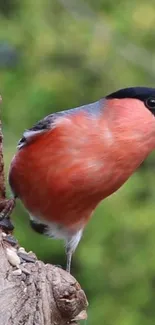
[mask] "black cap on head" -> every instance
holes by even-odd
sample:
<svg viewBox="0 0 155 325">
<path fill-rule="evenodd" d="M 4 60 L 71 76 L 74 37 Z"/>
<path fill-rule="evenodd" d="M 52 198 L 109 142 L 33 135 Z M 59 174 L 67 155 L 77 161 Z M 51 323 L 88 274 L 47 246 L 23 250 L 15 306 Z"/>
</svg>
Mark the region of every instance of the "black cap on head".
<svg viewBox="0 0 155 325">
<path fill-rule="evenodd" d="M 128 98 L 137 99 L 143 101 L 146 107 L 155 115 L 155 88 L 141 87 L 129 87 L 131 88 L 127 88 L 119 90 L 106 96 L 107 99 L 119 99 Z"/>
</svg>

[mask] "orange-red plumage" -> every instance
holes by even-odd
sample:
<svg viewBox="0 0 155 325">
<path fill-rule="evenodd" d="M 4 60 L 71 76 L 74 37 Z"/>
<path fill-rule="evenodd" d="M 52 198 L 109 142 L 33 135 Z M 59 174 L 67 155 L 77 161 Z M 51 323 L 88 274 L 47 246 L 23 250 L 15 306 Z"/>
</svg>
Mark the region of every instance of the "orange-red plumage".
<svg viewBox="0 0 155 325">
<path fill-rule="evenodd" d="M 61 225 L 66 229 L 74 233 L 84 228 L 93 211 L 100 201 L 118 189 L 129 177 L 147 156 L 155 147 L 155 120 L 154 116 L 139 99 L 129 99 L 111 99 L 104 101 L 100 100 L 100 111 L 94 114 L 84 110 L 78 110 L 73 114 L 62 115 L 57 117 L 50 129 L 43 132 L 34 134 L 27 144 L 20 149 L 15 156 L 11 164 L 9 180 L 13 191 L 23 202 L 25 206 L 32 215 L 43 221 L 55 223 Z"/>
</svg>

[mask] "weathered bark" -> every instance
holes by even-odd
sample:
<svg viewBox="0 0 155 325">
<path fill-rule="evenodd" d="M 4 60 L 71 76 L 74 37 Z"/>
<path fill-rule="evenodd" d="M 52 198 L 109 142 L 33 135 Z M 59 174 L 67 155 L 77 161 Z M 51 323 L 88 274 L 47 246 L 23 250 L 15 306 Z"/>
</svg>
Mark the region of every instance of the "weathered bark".
<svg viewBox="0 0 155 325">
<path fill-rule="evenodd" d="M 5 184 L 4 169 L 3 152 L 3 141 L 2 126 L 1 119 L 0 122 L 0 201 L 5 199 L 6 192 L 5 188 Z M 0 95 L 0 103 L 1 105 L 2 98 Z"/>
<path fill-rule="evenodd" d="M 62 325 L 69 324 L 79 319 L 85 318 L 86 314 L 85 310 L 87 305 L 87 301 L 84 293 L 77 282 L 70 274 L 59 268 L 48 264 L 46 266 L 42 261 L 37 261 L 34 263 L 25 263 L 21 265 L 22 271 L 21 275 L 16 275 L 15 267 L 11 266 L 8 260 L 6 252 L 6 245 L 1 236 L 0 241 L 0 321 L 0 325 L 58 325 L 58 324 Z"/>
<path fill-rule="evenodd" d="M 46 264 L 36 259 L 35 263 L 29 262 L 23 262 L 19 265 L 19 258 L 16 259 L 16 254 L 19 250 L 18 244 L 13 248 L 6 240 L 5 234 L 0 229 L 0 325 L 55 325 L 76 324 L 78 320 L 86 318 L 86 308 L 88 304 L 85 294 L 75 279 L 69 274 L 63 270 L 52 265 Z M 8 201 L 5 196 L 4 167 L 3 158 L 1 122 L 0 123 L 0 213 L 1 217 L 6 209 L 7 211 Z"/>
</svg>

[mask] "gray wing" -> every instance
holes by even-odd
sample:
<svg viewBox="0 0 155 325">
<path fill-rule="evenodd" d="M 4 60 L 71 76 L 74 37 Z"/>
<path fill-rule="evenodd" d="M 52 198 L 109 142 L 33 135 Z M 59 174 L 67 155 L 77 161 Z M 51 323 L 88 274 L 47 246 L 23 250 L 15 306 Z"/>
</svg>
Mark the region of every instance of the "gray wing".
<svg viewBox="0 0 155 325">
<path fill-rule="evenodd" d="M 96 114 L 96 112 L 100 112 L 100 110 L 103 104 L 103 99 L 99 100 L 99 101 L 85 105 L 78 107 L 66 110 L 51 114 L 47 116 L 43 119 L 36 123 L 32 128 L 25 130 L 25 133 L 24 131 L 23 136 L 18 143 L 18 149 L 19 149 L 29 143 L 37 134 L 48 131 L 49 130 L 53 128 L 55 120 L 59 117 L 74 114 L 76 114 L 76 112 L 81 111 L 89 112 L 89 114 Z"/>
<path fill-rule="evenodd" d="M 35 124 L 32 128 L 25 130 L 22 137 L 19 141 L 17 146 L 18 148 L 19 149 L 29 143 L 37 134 L 45 132 L 51 129 L 54 121 L 56 119 L 57 113 L 54 113 L 49 115 Z"/>
</svg>

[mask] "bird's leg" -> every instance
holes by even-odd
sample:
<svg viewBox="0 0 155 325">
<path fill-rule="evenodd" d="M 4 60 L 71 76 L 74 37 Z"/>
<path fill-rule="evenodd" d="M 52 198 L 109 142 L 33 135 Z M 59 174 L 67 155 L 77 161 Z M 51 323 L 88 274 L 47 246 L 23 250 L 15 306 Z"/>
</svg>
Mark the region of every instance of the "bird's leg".
<svg viewBox="0 0 155 325">
<path fill-rule="evenodd" d="M 66 271 L 69 273 L 70 273 L 71 264 L 72 256 L 72 252 L 70 251 L 68 251 L 66 255 L 67 255 Z"/>
<path fill-rule="evenodd" d="M 78 230 L 79 231 L 73 233 L 72 236 L 70 233 L 66 241 L 66 250 L 67 260 L 66 271 L 70 273 L 71 266 L 72 256 L 80 240 L 82 235 L 83 229 L 82 229 Z"/>
</svg>

